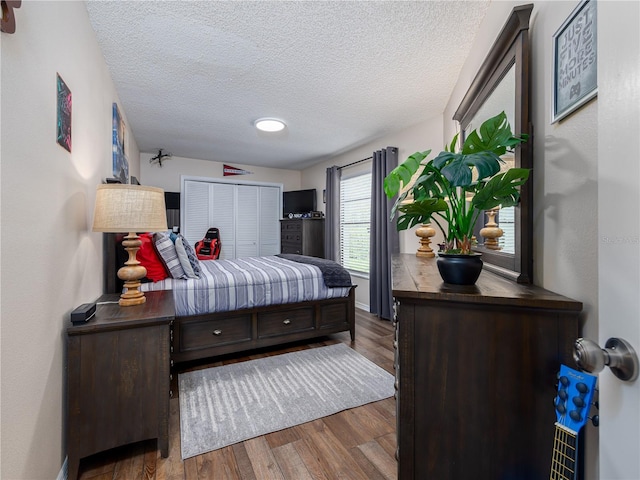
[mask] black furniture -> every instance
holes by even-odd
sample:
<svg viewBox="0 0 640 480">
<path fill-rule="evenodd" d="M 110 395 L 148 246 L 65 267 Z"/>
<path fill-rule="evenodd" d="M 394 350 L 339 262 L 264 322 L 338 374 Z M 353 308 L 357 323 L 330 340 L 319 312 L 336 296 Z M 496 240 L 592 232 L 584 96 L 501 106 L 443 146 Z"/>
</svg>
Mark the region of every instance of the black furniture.
<svg viewBox="0 0 640 480">
<path fill-rule="evenodd" d="M 402 254 L 394 256 L 392 265 L 393 291 L 396 304 L 396 359 L 398 470 L 398 479 L 504 479 L 533 480 L 549 477 L 554 436 L 556 376 L 562 363 L 573 367 L 572 346 L 578 335 L 578 316 L 582 308 L 581 303 L 531 285 L 521 285 L 484 270 L 475 286 L 451 286 L 443 283 L 437 270 L 436 260 Z"/>
<path fill-rule="evenodd" d="M 294 218 L 281 220 L 281 253 L 298 254 L 323 258 L 324 256 L 324 218 Z"/>
<path fill-rule="evenodd" d="M 175 313 L 172 291 L 146 292 L 146 303 L 137 306 L 119 307 L 117 294 L 102 295 L 97 302 L 115 302 L 97 305 L 95 316 L 84 325 L 67 328 L 67 400 L 68 404 L 67 433 L 68 479 L 77 479 L 80 458 L 122 445 L 154 438 L 158 438 L 158 447 L 163 457 L 168 456 L 168 423 L 169 417 L 171 328 Z"/>
</svg>

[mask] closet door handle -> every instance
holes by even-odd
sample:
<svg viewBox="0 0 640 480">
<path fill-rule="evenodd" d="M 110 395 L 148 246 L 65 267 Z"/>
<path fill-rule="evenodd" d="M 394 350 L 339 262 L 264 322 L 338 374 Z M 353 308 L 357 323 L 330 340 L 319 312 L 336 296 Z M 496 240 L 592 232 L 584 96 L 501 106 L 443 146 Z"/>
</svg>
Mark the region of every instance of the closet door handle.
<svg viewBox="0 0 640 480">
<path fill-rule="evenodd" d="M 291 324 L 291 320 L 289 319 L 285 319 L 283 322 L 284 325 L 288 325 Z"/>
<path fill-rule="evenodd" d="M 222 330 L 217 329 L 212 332 L 212 335 L 218 336 L 222 334 Z"/>
</svg>

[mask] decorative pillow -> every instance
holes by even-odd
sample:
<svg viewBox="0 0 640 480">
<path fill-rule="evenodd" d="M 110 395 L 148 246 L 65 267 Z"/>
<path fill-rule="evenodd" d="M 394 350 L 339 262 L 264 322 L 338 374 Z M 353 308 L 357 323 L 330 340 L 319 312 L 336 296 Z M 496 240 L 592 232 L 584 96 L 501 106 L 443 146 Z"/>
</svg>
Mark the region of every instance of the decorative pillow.
<svg viewBox="0 0 640 480">
<path fill-rule="evenodd" d="M 154 244 L 159 257 L 172 278 L 176 279 L 185 278 L 186 276 L 178 258 L 175 246 L 168 235 L 163 233 L 154 233 L 153 238 Z"/>
<path fill-rule="evenodd" d="M 185 237 L 178 233 L 177 237 L 181 239 L 184 248 L 188 257 L 191 266 L 196 276 L 199 277 L 201 273 L 201 268 L 199 260 L 194 249 L 188 242 Z"/>
<path fill-rule="evenodd" d="M 182 238 L 178 237 L 175 242 L 175 248 L 181 265 L 185 273 L 187 278 L 197 278 L 199 277 L 195 274 L 190 262 L 185 248 L 183 243 Z"/>
<path fill-rule="evenodd" d="M 153 245 L 152 235 L 148 233 L 140 235 L 140 237 L 142 244 L 138 252 L 136 257 L 140 264 L 146 268 L 147 272 L 146 277 L 154 282 L 156 282 L 168 278 L 168 274 Z"/>
</svg>

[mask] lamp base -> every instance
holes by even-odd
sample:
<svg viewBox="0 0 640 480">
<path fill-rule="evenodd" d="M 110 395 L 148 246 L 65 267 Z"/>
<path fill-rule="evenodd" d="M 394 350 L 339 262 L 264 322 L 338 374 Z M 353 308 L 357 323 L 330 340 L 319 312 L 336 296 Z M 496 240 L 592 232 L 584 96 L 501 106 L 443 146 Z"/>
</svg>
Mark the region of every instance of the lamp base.
<svg viewBox="0 0 640 480">
<path fill-rule="evenodd" d="M 121 295 L 119 302 L 119 306 L 131 306 L 145 303 L 146 299 L 143 292 L 139 290 L 141 284 L 140 279 L 144 278 L 147 272 L 145 267 L 136 259 L 136 255 L 142 243 L 139 236 L 134 231 L 125 237 L 122 243 L 129 255 L 129 259 L 126 261 L 124 266 L 118 270 L 118 277 L 124 281 L 124 291 Z"/>
<path fill-rule="evenodd" d="M 124 287 L 126 291 L 122 293 L 118 303 L 121 306 L 130 306 L 142 304 L 146 302 L 146 298 L 144 295 L 144 293 L 139 290 L 140 282 L 125 282 Z"/>
<path fill-rule="evenodd" d="M 436 233 L 435 229 L 431 227 L 431 223 L 426 223 L 417 228 L 415 233 L 419 238 L 420 246 L 416 252 L 416 256 L 423 257 L 432 258 L 436 257 L 430 245 L 431 239 Z"/>
</svg>

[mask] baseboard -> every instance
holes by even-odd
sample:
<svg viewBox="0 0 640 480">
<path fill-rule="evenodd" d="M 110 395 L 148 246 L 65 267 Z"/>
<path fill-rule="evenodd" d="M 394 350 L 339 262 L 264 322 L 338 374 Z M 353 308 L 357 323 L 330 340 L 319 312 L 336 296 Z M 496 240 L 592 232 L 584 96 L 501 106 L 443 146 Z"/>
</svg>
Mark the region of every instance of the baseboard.
<svg viewBox="0 0 640 480">
<path fill-rule="evenodd" d="M 65 457 L 65 459 L 60 470 L 56 479 L 57 480 L 67 480 L 68 474 L 68 457 Z"/>
<path fill-rule="evenodd" d="M 370 306 L 356 301 L 355 303 L 355 307 L 363 310 L 367 312 L 370 312 Z"/>
</svg>

